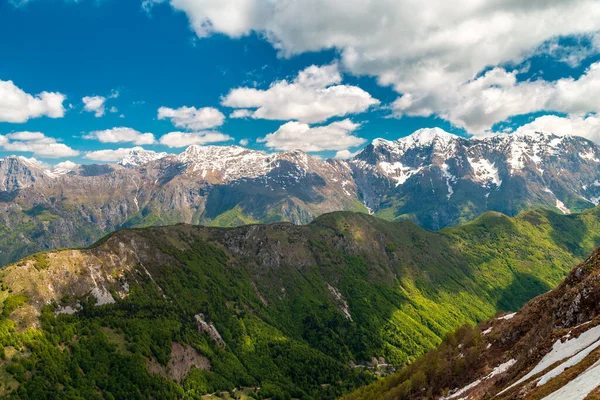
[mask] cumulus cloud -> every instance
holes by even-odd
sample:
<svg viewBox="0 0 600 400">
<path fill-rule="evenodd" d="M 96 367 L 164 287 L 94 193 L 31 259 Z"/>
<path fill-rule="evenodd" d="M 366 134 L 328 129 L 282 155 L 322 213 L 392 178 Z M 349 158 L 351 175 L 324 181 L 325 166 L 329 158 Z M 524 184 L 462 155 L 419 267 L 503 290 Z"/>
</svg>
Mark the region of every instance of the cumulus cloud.
<svg viewBox="0 0 600 400">
<path fill-rule="evenodd" d="M 104 116 L 106 112 L 106 102 L 110 99 L 114 99 L 118 98 L 120 94 L 118 90 L 112 90 L 108 97 L 102 96 L 86 96 L 82 98 L 84 105 L 84 110 L 89 112 L 93 112 L 97 118 Z M 109 110 L 110 113 L 115 113 L 119 111 L 115 106 L 111 106 Z"/>
<path fill-rule="evenodd" d="M 234 139 L 228 135 L 218 132 L 207 131 L 209 132 L 171 132 L 164 135 L 160 138 L 160 144 L 162 144 L 172 148 L 181 147 L 185 147 L 191 145 L 202 145 L 210 143 L 224 142 Z"/>
<path fill-rule="evenodd" d="M 600 2 L 592 0 L 517 1 L 489 1 L 469 0 L 416 2 L 407 0 L 366 1 L 362 0 L 287 0 L 283 2 L 268 0 L 165 0 L 175 9 L 185 13 L 193 30 L 201 37 L 217 33 L 235 37 L 256 32 L 263 36 L 284 56 L 335 48 L 339 53 L 342 67 L 353 74 L 375 76 L 381 85 L 391 85 L 404 99 L 397 105 L 409 115 L 438 114 L 476 133 L 487 129 L 491 121 L 504 115 L 514 115 L 513 106 L 505 101 L 486 109 L 491 102 L 484 98 L 498 93 L 480 88 L 473 106 L 464 103 L 462 95 L 469 91 L 477 92 L 476 83 L 480 73 L 490 67 L 521 63 L 536 53 L 542 53 L 573 66 L 600 50 Z M 557 37 L 583 38 L 590 43 L 585 46 L 562 46 Z M 238 93 L 242 97 L 253 99 L 264 93 L 247 89 Z M 453 103 L 447 99 L 457 90 L 462 92 L 458 102 Z M 280 117 L 267 106 L 262 117 Z M 252 104 L 262 108 L 262 102 L 248 100 L 237 105 Z M 291 112 L 283 113 L 282 119 L 290 118 Z M 280 92 L 290 95 L 283 84 Z M 576 112 L 588 112 L 593 110 L 579 108 Z M 412 111 L 413 104 L 418 104 L 418 111 Z M 472 117 L 465 109 L 474 109 Z M 300 122 L 315 122 L 309 118 Z M 582 105 L 575 100 L 573 107 Z"/>
<path fill-rule="evenodd" d="M 197 109 L 193 107 L 184 107 L 186 106 L 175 109 L 164 107 L 160 107 L 158 111 L 158 119 L 162 120 L 166 119 L 170 119 L 173 125 L 179 128 L 190 130 L 202 130 L 217 127 L 222 125 L 226 117 L 218 110 L 212 107 L 208 107 Z"/>
<path fill-rule="evenodd" d="M 520 2 L 515 0 L 505 1 L 491 1 L 461 0 L 446 2 L 432 1 L 419 3 L 417 7 L 413 1 L 313 0 L 290 0 L 283 2 L 268 0 L 168 0 L 172 7 L 186 14 L 194 31 L 202 38 L 217 32 L 233 37 L 249 34 L 253 31 L 262 33 L 284 56 L 336 47 L 341 52 L 344 65 L 356 73 L 376 75 L 385 83 L 404 85 L 423 85 L 419 78 L 435 73 L 463 82 L 489 65 L 521 60 L 545 41 L 560 36 L 591 33 L 600 30 L 600 4 L 594 0 L 568 0 Z"/>
<path fill-rule="evenodd" d="M 264 25 L 267 21 L 268 16 L 271 12 L 272 5 L 270 1 L 256 0 L 229 0 L 225 1 L 213 0 L 171 0 L 170 3 L 175 9 L 183 11 L 188 15 L 190 26 L 199 37 L 206 37 L 216 32 L 225 34 L 231 37 L 239 37 L 248 34 L 258 26 Z M 154 5 L 165 2 L 167 0 L 143 0 L 142 7 L 148 12 Z"/>
<path fill-rule="evenodd" d="M 239 142 L 241 146 L 248 146 L 249 142 L 249 139 L 241 139 Z"/>
<path fill-rule="evenodd" d="M 305 123 L 312 123 L 323 122 L 332 117 L 341 116 L 363 112 L 380 102 L 359 87 L 339 84 L 342 80 L 337 64 L 323 66 L 311 66 L 300 72 L 296 78 L 290 82 L 283 80 L 275 82 L 266 91 L 248 87 L 232 89 L 222 100 L 222 105 L 229 107 L 241 109 L 232 114 L 232 118 L 249 117 L 258 119 L 281 120 L 295 120 Z"/>
<path fill-rule="evenodd" d="M 501 68 L 494 68 L 477 78 L 459 86 L 453 90 L 431 92 L 420 97 L 406 94 L 394 102 L 393 107 L 396 113 L 412 116 L 428 116 L 436 114 L 473 134 L 485 134 L 496 123 L 515 115 L 531 113 L 542 110 L 549 110 L 567 113 L 600 112 L 600 104 L 596 101 L 600 96 L 600 62 L 591 65 L 579 79 L 565 78 L 551 82 L 542 80 L 517 82 L 517 71 L 509 72 Z"/>
<path fill-rule="evenodd" d="M 339 159 L 348 159 L 353 157 L 359 153 L 357 152 L 350 152 L 350 151 L 346 149 L 344 150 L 337 151 L 334 158 Z"/>
<path fill-rule="evenodd" d="M 82 98 L 84 105 L 84 110 L 89 112 L 93 112 L 97 118 L 102 117 L 105 113 L 105 109 L 106 97 L 100 96 L 87 96 Z"/>
<path fill-rule="evenodd" d="M 10 133 L 4 136 L 0 136 L 0 145 L 5 151 L 14 152 L 32 152 L 36 157 L 49 158 L 59 158 L 79 155 L 79 152 L 62 143 L 58 143 L 56 139 L 46 136 L 40 132 L 35 132 L 23 131 Z"/>
<path fill-rule="evenodd" d="M 55 92 L 43 92 L 34 96 L 27 93 L 18 87 L 11 81 L 4 81 L 0 80 L 0 122 L 22 123 L 27 121 L 31 118 L 36 118 L 44 116 L 52 118 L 60 118 L 64 116 L 65 110 L 63 103 L 66 99 L 66 95 Z"/>
<path fill-rule="evenodd" d="M 39 132 L 22 131 L 20 132 L 15 132 L 7 134 L 6 137 L 12 139 L 12 140 L 25 141 L 31 141 L 50 140 L 54 140 L 46 137 L 43 133 Z"/>
<path fill-rule="evenodd" d="M 243 109 L 237 109 L 239 110 L 235 110 L 231 113 L 230 113 L 229 117 L 233 119 L 240 119 L 252 117 L 253 113 L 251 110 Z"/>
<path fill-rule="evenodd" d="M 110 162 L 114 161 L 118 161 L 122 159 L 128 155 L 132 150 L 143 150 L 143 147 L 135 147 L 131 148 L 126 148 L 110 149 L 100 150 L 88 152 L 84 155 L 84 158 L 96 161 Z"/>
<path fill-rule="evenodd" d="M 537 118 L 531 122 L 521 126 L 514 131 L 517 133 L 524 133 L 539 132 L 552 133 L 558 135 L 571 135 L 584 137 L 596 143 L 600 144 L 600 116 L 595 115 L 569 115 L 564 117 L 553 115 L 545 115 Z"/>
<path fill-rule="evenodd" d="M 349 148 L 363 144 L 366 140 L 353 135 L 353 132 L 358 129 L 361 125 L 347 119 L 334 122 L 327 125 L 311 127 L 307 124 L 294 121 L 289 122 L 279 127 L 277 131 L 269 134 L 262 138 L 258 139 L 258 142 L 264 142 L 268 147 L 283 151 L 287 151 L 299 149 L 309 152 L 316 152 L 330 150 L 345 150 Z"/>
<path fill-rule="evenodd" d="M 56 164 L 54 167 L 55 169 L 59 169 L 72 170 L 78 167 L 80 165 L 69 160 L 67 160 Z"/>
<path fill-rule="evenodd" d="M 86 139 L 92 139 L 97 140 L 103 143 L 119 143 L 130 142 L 138 145 L 151 144 L 155 143 L 155 139 L 153 133 L 142 133 L 134 129 L 127 127 L 116 127 L 111 129 L 95 131 L 83 136 Z"/>
</svg>

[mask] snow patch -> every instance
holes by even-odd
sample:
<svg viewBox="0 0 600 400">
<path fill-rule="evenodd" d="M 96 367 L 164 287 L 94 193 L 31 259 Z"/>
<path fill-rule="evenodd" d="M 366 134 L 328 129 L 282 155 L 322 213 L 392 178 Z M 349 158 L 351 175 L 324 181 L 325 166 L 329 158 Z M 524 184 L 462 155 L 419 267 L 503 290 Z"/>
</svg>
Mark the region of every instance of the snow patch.
<svg viewBox="0 0 600 400">
<path fill-rule="evenodd" d="M 588 149 L 586 152 L 582 153 L 580 151 L 579 156 L 579 157 L 585 160 L 592 161 L 598 163 L 600 163 L 600 159 L 597 158 L 594 151 L 592 149 Z"/>
<path fill-rule="evenodd" d="M 558 390 L 545 397 L 544 400 L 584 400 L 598 385 L 600 381 L 600 360 L 583 373 Z"/>
<path fill-rule="evenodd" d="M 531 371 L 504 390 L 500 394 L 507 391 L 512 388 L 529 379 L 533 376 L 545 370 L 553 364 L 561 360 L 570 358 L 589 347 L 600 339 L 600 325 L 583 332 L 579 337 L 568 340 L 563 343 L 560 339 L 555 342 L 551 351 L 543 357 L 540 361 Z"/>
<path fill-rule="evenodd" d="M 451 182 L 456 182 L 457 178 L 449 172 L 449 167 L 445 162 L 441 167 L 442 174 L 446 179 L 446 183 L 448 190 L 447 199 L 449 200 L 452 196 L 454 192 L 454 191 L 451 185 Z"/>
<path fill-rule="evenodd" d="M 449 400 L 454 399 L 458 397 L 472 389 L 478 386 L 484 381 L 490 379 L 507 371 L 516 363 L 516 359 L 512 359 L 494 368 L 492 372 L 486 376 L 481 379 L 479 379 L 466 386 L 461 389 L 454 392 L 454 393 L 447 397 L 442 398 L 442 400 Z"/>
<path fill-rule="evenodd" d="M 566 215 L 571 214 L 571 211 L 567 208 L 563 202 L 558 199 L 556 199 L 556 207 Z"/>
<path fill-rule="evenodd" d="M 379 163 L 379 167 L 384 174 L 389 178 L 396 181 L 396 186 L 402 185 L 412 176 L 421 170 L 422 168 L 415 169 L 405 166 L 400 162 L 390 163 L 386 162 Z"/>
<path fill-rule="evenodd" d="M 537 386 L 543 385 L 553 378 L 559 375 L 567 369 L 578 364 L 593 351 L 600 346 L 600 341 L 596 341 L 591 345 L 578 353 L 550 371 L 541 377 L 537 384 Z"/>
<path fill-rule="evenodd" d="M 498 170 L 495 166 L 495 163 L 491 163 L 489 160 L 482 158 L 476 161 L 474 158 L 467 157 L 468 161 L 474 171 L 473 180 L 486 184 L 493 183 L 498 187 L 502 185 L 502 180 L 500 179 Z"/>
<path fill-rule="evenodd" d="M 510 313 L 496 319 L 499 320 L 509 320 L 513 318 L 517 314 L 515 313 Z"/>
</svg>

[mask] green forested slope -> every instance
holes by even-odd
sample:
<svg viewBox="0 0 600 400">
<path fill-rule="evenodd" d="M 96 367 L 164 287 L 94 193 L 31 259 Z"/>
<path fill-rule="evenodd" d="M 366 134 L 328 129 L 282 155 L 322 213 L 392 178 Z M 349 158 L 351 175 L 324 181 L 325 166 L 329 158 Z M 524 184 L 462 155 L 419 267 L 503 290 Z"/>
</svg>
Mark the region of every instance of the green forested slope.
<svg viewBox="0 0 600 400">
<path fill-rule="evenodd" d="M 18 398 L 199 398 L 200 394 L 244 388 L 235 394 L 277 398 L 332 398 L 374 379 L 371 369 L 364 367 L 375 357 L 395 366 L 403 365 L 440 343 L 442 337 L 459 326 L 487 319 L 500 310 L 512 310 L 561 281 L 569 269 L 600 242 L 600 210 L 594 209 L 579 215 L 565 216 L 546 211 L 530 211 L 513 218 L 489 212 L 470 224 L 437 232 L 426 231 L 407 221 L 396 224 L 358 213 L 328 213 L 305 227 L 288 224 L 258 225 L 227 229 L 185 225 L 125 230 L 113 233 L 88 250 L 68 250 L 39 254 L 1 270 L 3 308 L 0 324 L 0 340 L 4 348 L 0 382 L 3 393 Z"/>
</svg>

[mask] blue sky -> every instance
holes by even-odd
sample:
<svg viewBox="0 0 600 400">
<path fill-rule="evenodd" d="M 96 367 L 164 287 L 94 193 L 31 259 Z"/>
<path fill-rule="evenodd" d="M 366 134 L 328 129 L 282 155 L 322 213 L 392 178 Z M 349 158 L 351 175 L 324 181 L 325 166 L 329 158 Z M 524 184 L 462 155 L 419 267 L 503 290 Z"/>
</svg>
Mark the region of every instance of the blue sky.
<svg viewBox="0 0 600 400">
<path fill-rule="evenodd" d="M 436 126 L 466 136 L 540 128 L 586 136 L 595 141 L 600 132 L 595 101 L 588 98 L 600 93 L 600 74 L 593 69 L 600 60 L 598 28 L 592 20 L 598 11 L 584 0 L 567 5 L 570 18 L 585 10 L 591 20 L 561 27 L 541 26 L 542 35 L 527 37 L 516 28 L 507 36 L 520 43 L 507 43 L 505 36 L 478 32 L 475 27 L 463 44 L 441 40 L 431 48 L 423 47 L 436 32 L 407 27 L 402 32 L 408 37 L 400 39 L 394 25 L 387 30 L 382 19 L 356 27 L 350 14 L 363 15 L 362 5 L 353 1 L 339 5 L 350 9 L 349 20 L 329 20 L 316 41 L 311 36 L 329 12 L 335 15 L 335 0 L 318 9 L 320 0 L 309 0 L 303 17 L 288 21 L 283 11 L 266 10 L 264 0 L 249 0 L 230 15 L 217 3 L 206 0 L 139 1 L 95 0 L 31 0 L 24 2 L 1 0 L 0 11 L 0 81 L 5 83 L 4 92 L 0 87 L 0 156 L 19 154 L 53 164 L 67 160 L 79 163 L 112 161 L 93 157 L 93 151 L 134 147 L 139 144 L 148 150 L 178 152 L 194 140 L 202 144 L 239 144 L 241 140 L 249 148 L 274 151 L 298 147 L 326 158 L 355 152 L 374 138 L 398 139 L 420 128 Z M 543 17 L 548 10 L 469 10 L 471 20 L 460 21 L 450 15 L 446 30 L 459 34 L 465 22 L 484 21 L 488 14 L 510 12 L 518 21 Z M 43 92 L 61 93 L 63 111 L 37 111 L 37 105 L 15 103 L 10 94 L 18 90 L 20 95 L 36 97 Z M 320 84 L 296 84 L 301 87 L 263 93 L 282 79 L 292 85 L 300 72 L 312 66 Z M 223 117 L 221 121 L 209 112 L 184 116 L 182 107 L 217 110 Z M 104 97 L 104 106 L 86 112 L 83 98 Z M 403 10 L 385 10 L 381 5 L 367 15 L 379 13 L 384 17 Z M 254 92 L 240 92 L 228 102 L 225 96 L 238 88 L 251 88 Z M 160 107 L 181 118 L 158 119 Z M 235 109 L 244 109 L 251 117 L 230 118 Z M 155 141 L 135 139 L 136 134 L 151 134 Z M 179 131 L 176 142 L 173 135 L 161 142 L 162 136 Z M 560 3 L 553 12 L 565 14 Z M 22 132 L 39 132 L 38 136 L 18 134 Z M 267 111 L 254 113 L 262 106 Z"/>
</svg>

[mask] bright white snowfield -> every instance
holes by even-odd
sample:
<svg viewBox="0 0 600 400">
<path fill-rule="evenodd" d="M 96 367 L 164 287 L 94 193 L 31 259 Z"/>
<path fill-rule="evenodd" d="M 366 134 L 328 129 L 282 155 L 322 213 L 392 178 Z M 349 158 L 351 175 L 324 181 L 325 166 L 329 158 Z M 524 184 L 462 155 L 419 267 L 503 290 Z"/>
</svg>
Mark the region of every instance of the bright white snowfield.
<svg viewBox="0 0 600 400">
<path fill-rule="evenodd" d="M 591 392 L 600 385 L 600 362 L 596 362 L 593 366 L 563 387 L 543 399 L 552 400 L 583 400 Z"/>
<path fill-rule="evenodd" d="M 528 373 L 500 393 L 503 393 L 547 369 L 552 365 L 560 361 L 564 361 L 538 379 L 537 386 L 541 386 L 546 383 L 551 379 L 561 374 L 568 368 L 576 365 L 594 350 L 600 346 L 600 325 L 592 328 L 582 333 L 576 338 L 569 339 L 563 342 L 559 339 L 554 344 L 551 351 L 545 355 L 535 367 Z M 600 369 L 598 365 L 594 365 L 566 386 L 546 398 L 551 399 L 559 400 L 566 399 L 583 399 L 592 390 L 600 385 Z M 577 388 L 579 395 L 575 395 L 573 391 L 566 387 Z"/>
</svg>

